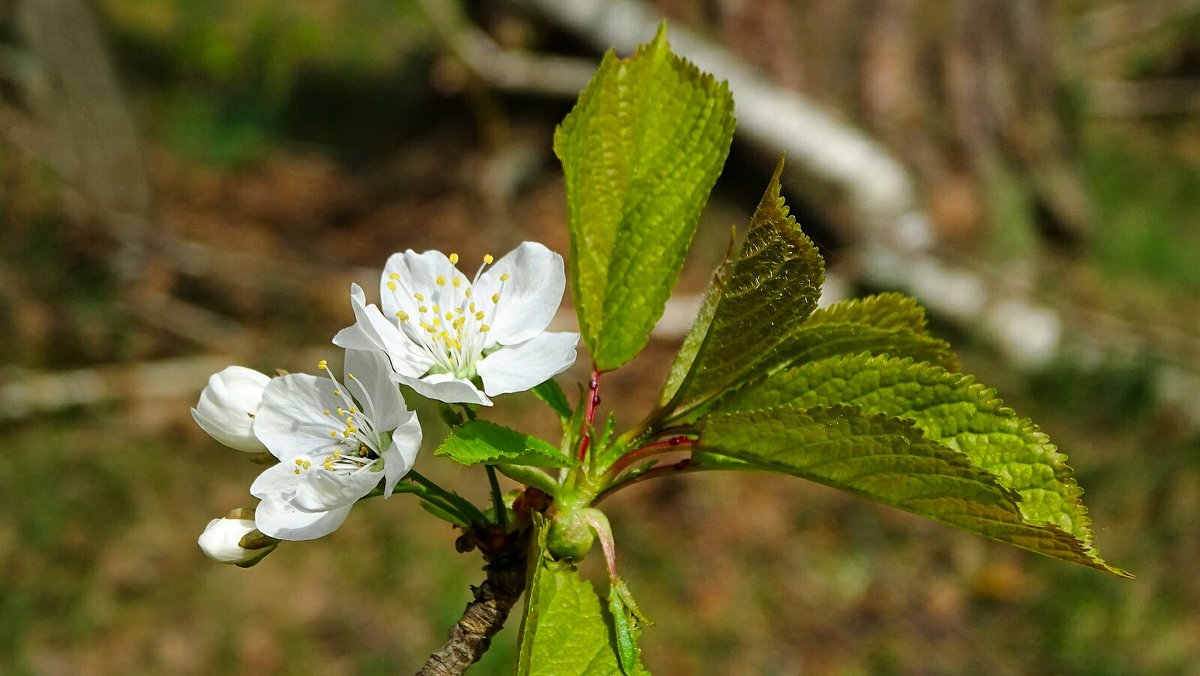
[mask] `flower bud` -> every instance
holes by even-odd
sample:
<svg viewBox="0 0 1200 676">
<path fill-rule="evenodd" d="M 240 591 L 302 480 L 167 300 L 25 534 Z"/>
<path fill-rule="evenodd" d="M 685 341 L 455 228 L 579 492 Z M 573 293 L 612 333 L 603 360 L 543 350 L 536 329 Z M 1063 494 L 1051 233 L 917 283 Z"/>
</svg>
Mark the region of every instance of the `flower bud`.
<svg viewBox="0 0 1200 676">
<path fill-rule="evenodd" d="M 232 511 L 225 517 L 211 520 L 198 539 L 197 543 L 207 556 L 217 562 L 233 564 L 242 567 L 251 567 L 273 550 L 279 541 L 263 534 L 257 530 L 253 516 L 253 510 L 239 508 Z"/>
<path fill-rule="evenodd" d="M 547 539 L 547 550 L 558 560 L 580 561 L 589 553 L 595 542 L 595 534 L 586 514 L 589 509 L 559 512 L 552 517 Z"/>
<path fill-rule="evenodd" d="M 230 366 L 211 376 L 199 399 L 197 406 L 191 410 L 193 417 L 200 426 L 217 441 L 229 447 L 248 453 L 261 453 L 267 450 L 253 433 L 253 422 L 266 386 L 271 380 L 268 376 L 248 368 L 237 366 Z"/>
</svg>

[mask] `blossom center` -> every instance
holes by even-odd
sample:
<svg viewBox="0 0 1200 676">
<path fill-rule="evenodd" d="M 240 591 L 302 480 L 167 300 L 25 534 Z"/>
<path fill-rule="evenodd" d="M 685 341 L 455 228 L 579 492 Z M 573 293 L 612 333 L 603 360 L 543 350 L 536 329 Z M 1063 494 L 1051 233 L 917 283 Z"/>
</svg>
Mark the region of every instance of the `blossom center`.
<svg viewBox="0 0 1200 676">
<path fill-rule="evenodd" d="M 475 298 L 473 291 L 482 273 L 494 260 L 493 255 L 487 254 L 470 282 L 454 267 L 460 258 L 453 252 L 448 258 L 450 266 L 433 280 L 433 287 L 427 294 L 411 289 L 411 281 L 394 272 L 389 274 L 386 286 L 395 296 L 398 305 L 417 309 L 415 316 L 404 310 L 397 311 L 394 316 L 399 325 L 411 339 L 427 352 L 434 361 L 430 371 L 434 373 L 448 373 L 458 378 L 473 378 L 476 374 L 476 364 L 489 344 L 488 335 L 509 278 L 509 274 L 501 274 L 499 289 L 486 298 Z"/>
<path fill-rule="evenodd" d="M 326 371 L 330 379 L 331 392 L 335 400 L 340 400 L 342 405 L 323 410 L 322 414 L 331 419 L 329 434 L 331 442 L 328 454 L 315 458 L 295 458 L 294 474 L 299 475 L 306 471 L 325 471 L 333 474 L 348 475 L 370 470 L 381 456 L 384 444 L 383 436 L 374 427 L 371 421 L 329 369 L 326 360 L 318 362 L 318 369 Z M 366 406 L 373 407 L 368 390 L 360 384 L 359 390 Z M 353 373 L 346 373 L 347 380 L 357 381 Z"/>
</svg>

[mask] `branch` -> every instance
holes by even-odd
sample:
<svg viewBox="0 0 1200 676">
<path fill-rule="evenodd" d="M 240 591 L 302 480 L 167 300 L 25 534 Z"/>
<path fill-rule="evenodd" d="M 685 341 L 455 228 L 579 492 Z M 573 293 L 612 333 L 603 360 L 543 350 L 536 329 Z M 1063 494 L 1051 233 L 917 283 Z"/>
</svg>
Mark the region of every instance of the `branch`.
<svg viewBox="0 0 1200 676">
<path fill-rule="evenodd" d="M 509 613 L 524 591 L 526 583 L 526 564 L 528 553 L 530 528 L 525 528 L 509 535 L 494 529 L 474 529 L 460 538 L 459 549 L 466 552 L 478 546 L 487 561 L 485 581 L 479 587 L 473 587 L 474 600 L 467 605 L 460 619 L 451 630 L 447 642 L 430 656 L 417 676 L 447 676 L 463 674 L 468 667 L 479 660 L 490 646 L 492 637 L 502 629 Z"/>
</svg>

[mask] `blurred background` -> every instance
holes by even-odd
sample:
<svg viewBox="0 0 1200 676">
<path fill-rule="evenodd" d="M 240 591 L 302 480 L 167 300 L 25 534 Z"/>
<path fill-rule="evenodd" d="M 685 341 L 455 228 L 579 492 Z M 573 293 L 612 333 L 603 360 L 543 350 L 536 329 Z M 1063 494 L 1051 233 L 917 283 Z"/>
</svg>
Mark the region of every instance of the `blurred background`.
<svg viewBox="0 0 1200 676">
<path fill-rule="evenodd" d="M 969 370 L 1043 427 L 1072 460 L 1107 560 L 1138 575 L 1129 582 L 1007 547 L 795 479 L 753 476 L 693 476 L 644 484 L 605 503 L 617 534 L 621 571 L 656 626 L 643 636 L 646 666 L 658 674 L 1200 674 L 1200 121 L 1200 4 L 1192 0 L 1041 2 L 898 0 L 853 3 L 726 0 L 456 2 L 452 0 L 11 0 L 0 5 L 0 420 L 9 465 L 0 474 L 0 674 L 410 674 L 442 640 L 481 577 L 478 554 L 454 554 L 454 534 L 403 497 L 360 504 L 340 531 L 315 543 L 285 544 L 251 571 L 208 562 L 194 543 L 207 520 L 253 502 L 246 489 L 259 468 L 205 436 L 187 414 L 209 374 L 230 363 L 309 372 L 335 332 L 352 321 L 345 295 L 352 280 L 371 290 L 387 254 L 405 248 L 500 254 L 527 238 L 567 252 L 563 188 L 550 137 L 608 45 L 626 53 L 667 16 L 675 48 L 733 83 L 741 126 L 673 301 L 645 356 L 607 377 L 605 402 L 627 426 L 650 404 L 732 225 L 744 226 L 782 150 L 789 153 L 786 196 L 830 267 L 829 299 L 892 288 L 918 295 Z M 557 423 L 530 396 L 512 395 L 499 406 L 508 423 L 552 436 Z M 424 454 L 421 470 L 482 500 L 483 477 Z M 513 657 L 518 611 L 474 674 L 508 673 Z M 569 393 L 586 380 L 585 358 L 560 379 Z"/>
</svg>

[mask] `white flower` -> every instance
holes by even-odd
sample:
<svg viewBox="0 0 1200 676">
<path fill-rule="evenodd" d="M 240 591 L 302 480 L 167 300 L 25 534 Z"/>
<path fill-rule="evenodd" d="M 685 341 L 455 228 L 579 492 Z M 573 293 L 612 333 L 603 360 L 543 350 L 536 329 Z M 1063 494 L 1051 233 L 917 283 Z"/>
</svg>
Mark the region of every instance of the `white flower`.
<svg viewBox="0 0 1200 676">
<path fill-rule="evenodd" d="M 471 280 L 455 267 L 459 256 L 430 251 L 418 254 L 411 250 L 389 257 L 381 281 L 381 309 L 367 304 L 362 289 L 354 284 L 350 293 L 357 324 L 338 333 L 333 343 L 346 348 L 382 350 L 390 359 L 396 381 L 409 386 L 425 397 L 451 403 L 458 402 L 491 405 L 490 396 L 527 390 L 567 369 L 575 361 L 578 334 L 545 332 L 562 299 L 565 283 L 562 258 L 539 243 L 525 242 L 496 262 L 489 254 Z M 482 392 L 475 382 L 477 377 L 482 383 Z"/>
<path fill-rule="evenodd" d="M 344 386 L 338 382 L 323 361 L 318 366 L 326 371 L 328 379 L 302 374 L 288 375 L 272 380 L 264 393 L 254 426 L 256 435 L 281 462 L 264 471 L 251 485 L 251 493 L 262 500 L 256 511 L 256 524 L 263 533 L 284 540 L 310 540 L 326 535 L 341 525 L 355 502 L 373 490 L 384 479 L 384 496 L 390 496 L 397 482 L 411 469 L 421 442 L 421 429 L 415 414 L 407 408 L 396 385 L 390 381 L 388 359 L 380 352 L 347 350 Z"/>
<path fill-rule="evenodd" d="M 240 366 L 230 366 L 210 377 L 208 384 L 202 392 L 197 406 L 191 410 L 194 419 L 206 432 L 219 442 L 231 448 L 250 453 L 260 453 L 267 450 L 253 433 L 253 424 L 264 390 L 271 379 L 262 373 Z"/>
<path fill-rule="evenodd" d="M 265 536 L 258 531 L 251 510 L 237 509 L 225 517 L 211 520 L 197 541 L 203 552 L 214 561 L 247 567 L 252 565 L 272 551 L 279 541 Z"/>
</svg>

